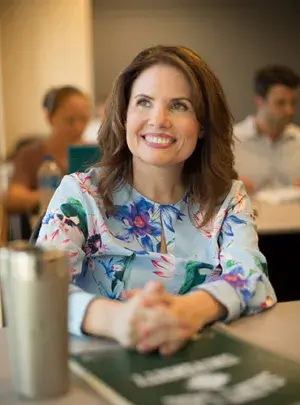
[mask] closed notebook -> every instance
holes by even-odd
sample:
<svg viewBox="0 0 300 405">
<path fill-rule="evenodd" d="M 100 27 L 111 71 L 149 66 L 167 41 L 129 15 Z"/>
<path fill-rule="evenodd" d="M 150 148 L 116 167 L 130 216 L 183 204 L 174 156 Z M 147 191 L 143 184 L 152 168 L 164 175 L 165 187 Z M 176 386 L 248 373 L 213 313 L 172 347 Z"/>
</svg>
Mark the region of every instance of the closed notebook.
<svg viewBox="0 0 300 405">
<path fill-rule="evenodd" d="M 100 343 L 89 350 L 73 353 L 70 358 L 70 366 L 73 372 L 82 378 L 112 404 L 125 405 L 219 405 L 235 404 L 266 405 L 300 405 L 300 365 L 296 363 L 235 338 L 218 328 L 214 327 L 205 331 L 193 340 L 183 349 L 171 357 L 163 357 L 156 353 L 145 355 L 124 349 L 114 344 Z"/>
</svg>

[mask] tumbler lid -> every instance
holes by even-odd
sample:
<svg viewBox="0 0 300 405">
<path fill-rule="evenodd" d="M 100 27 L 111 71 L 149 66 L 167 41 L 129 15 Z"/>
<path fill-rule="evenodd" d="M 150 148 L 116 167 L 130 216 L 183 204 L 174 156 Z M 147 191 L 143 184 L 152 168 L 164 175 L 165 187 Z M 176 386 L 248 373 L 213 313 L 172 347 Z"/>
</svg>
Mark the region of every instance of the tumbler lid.
<svg viewBox="0 0 300 405">
<path fill-rule="evenodd" d="M 20 240 L 11 242 L 5 247 L 1 249 L 0 256 L 2 277 L 7 276 L 30 281 L 47 277 L 62 277 L 68 275 L 68 265 L 66 255 L 64 251 L 56 249 L 46 249 L 40 246 L 33 245 L 27 241 Z"/>
</svg>

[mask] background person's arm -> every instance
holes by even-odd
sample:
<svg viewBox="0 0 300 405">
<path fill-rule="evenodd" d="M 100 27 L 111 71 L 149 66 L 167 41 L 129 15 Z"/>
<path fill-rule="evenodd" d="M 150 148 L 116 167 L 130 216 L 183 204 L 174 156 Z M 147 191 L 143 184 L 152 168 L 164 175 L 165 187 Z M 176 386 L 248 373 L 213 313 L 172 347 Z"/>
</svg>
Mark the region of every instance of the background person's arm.
<svg viewBox="0 0 300 405">
<path fill-rule="evenodd" d="M 29 213 L 38 207 L 39 199 L 39 193 L 34 188 L 36 184 L 37 171 L 42 158 L 40 151 L 35 149 L 31 145 L 20 150 L 16 155 L 12 162 L 12 171 L 13 171 L 9 186 L 5 205 L 7 210 L 7 211 L 15 213 Z"/>
<path fill-rule="evenodd" d="M 37 190 L 31 190 L 22 184 L 15 183 L 11 183 L 9 187 L 7 195 L 5 201 L 5 206 L 8 212 L 15 213 L 20 213 L 31 212 L 38 206 L 39 200 L 39 194 Z"/>
</svg>

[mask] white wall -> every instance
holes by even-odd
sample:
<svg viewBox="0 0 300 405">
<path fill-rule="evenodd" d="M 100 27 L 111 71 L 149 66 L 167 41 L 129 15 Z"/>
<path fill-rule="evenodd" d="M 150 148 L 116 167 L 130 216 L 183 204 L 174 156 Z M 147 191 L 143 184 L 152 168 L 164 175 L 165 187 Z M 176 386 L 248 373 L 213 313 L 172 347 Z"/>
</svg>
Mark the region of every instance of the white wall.
<svg viewBox="0 0 300 405">
<path fill-rule="evenodd" d="M 218 75 L 224 87 L 236 120 L 242 119 L 245 115 L 254 110 L 252 87 L 253 74 L 256 69 L 268 63 L 281 63 L 286 64 L 300 73 L 299 44 L 300 40 L 299 19 L 300 3 L 289 0 L 278 2 L 271 0 L 137 0 L 94 0 L 94 40 L 96 93 L 100 94 L 108 92 L 116 75 L 142 48 L 160 43 L 167 44 L 178 44 L 190 47 L 202 55 Z M 300 109 L 298 109 L 297 122 L 300 123 Z"/>
<path fill-rule="evenodd" d="M 46 134 L 48 130 L 41 108 L 41 100 L 46 90 L 51 86 L 67 84 L 75 85 L 90 93 L 94 87 L 93 82 L 91 8 L 90 0 L 10 0 L 2 10 L 1 21 L 1 29 L 3 93 L 3 97 L 5 120 L 5 130 L 8 149 L 12 149 L 17 140 L 29 134 Z"/>
</svg>

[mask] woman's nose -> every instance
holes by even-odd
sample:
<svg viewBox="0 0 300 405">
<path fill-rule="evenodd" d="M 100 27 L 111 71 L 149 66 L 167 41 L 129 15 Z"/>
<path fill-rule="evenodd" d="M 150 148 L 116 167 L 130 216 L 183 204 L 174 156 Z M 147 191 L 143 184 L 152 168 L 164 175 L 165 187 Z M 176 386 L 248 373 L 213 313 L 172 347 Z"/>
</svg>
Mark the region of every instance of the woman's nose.
<svg viewBox="0 0 300 405">
<path fill-rule="evenodd" d="M 172 124 L 171 120 L 170 113 L 167 108 L 161 106 L 153 109 L 149 120 L 149 124 L 154 127 L 159 128 L 169 128 Z"/>
<path fill-rule="evenodd" d="M 74 122 L 73 129 L 74 133 L 80 134 L 84 131 L 86 124 L 86 123 L 80 120 L 78 120 L 75 124 Z"/>
</svg>

